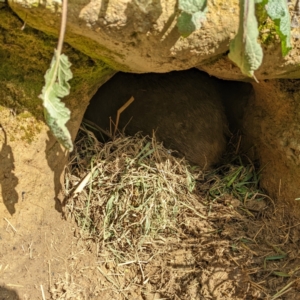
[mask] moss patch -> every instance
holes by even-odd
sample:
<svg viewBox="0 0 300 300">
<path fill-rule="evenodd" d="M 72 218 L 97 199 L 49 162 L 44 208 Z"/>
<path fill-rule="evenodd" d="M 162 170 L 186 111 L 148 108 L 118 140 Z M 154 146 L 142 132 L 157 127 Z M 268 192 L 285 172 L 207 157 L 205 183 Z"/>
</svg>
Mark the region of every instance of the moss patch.
<svg viewBox="0 0 300 300">
<path fill-rule="evenodd" d="M 49 66 L 57 43 L 57 39 L 31 28 L 27 26 L 22 31 L 23 22 L 7 7 L 0 10 L 0 36 L 2 40 L 0 44 L 0 57 L 2 57 L 0 71 L 0 105 L 11 108 L 17 115 L 25 110 L 30 112 L 36 119 L 43 119 L 43 110 L 42 103 L 38 96 L 41 92 L 44 82 L 44 75 Z M 73 79 L 71 81 L 71 95 L 65 100 L 67 102 L 81 97 L 75 97 L 76 92 L 89 93 L 100 82 L 102 78 L 114 72 L 108 65 L 99 60 L 94 60 L 90 58 L 69 46 L 65 44 L 64 52 L 69 58 L 72 64 Z M 74 107 L 74 103 L 66 104 L 70 107 Z"/>
<path fill-rule="evenodd" d="M 111 68 L 117 71 L 129 72 L 132 70 L 127 66 L 122 64 L 115 61 L 113 57 L 117 56 L 122 58 L 122 54 L 114 52 L 103 46 L 91 39 L 87 37 L 80 35 L 68 28 L 67 28 L 66 32 L 65 41 L 75 49 L 76 49 L 95 60 L 99 60 L 103 62 Z M 49 11 L 39 7 L 33 7 L 30 9 L 23 8 L 19 5 L 14 5 L 14 3 L 11 3 L 15 11 L 22 19 L 27 21 L 30 25 L 36 28 L 50 36 L 54 37 L 57 40 L 58 36 L 60 22 L 60 14 L 53 14 L 49 9 Z M 40 15 L 41 9 L 44 17 L 42 21 L 40 18 Z"/>
<path fill-rule="evenodd" d="M 256 4 L 256 15 L 258 23 L 259 34 L 259 38 L 262 44 L 267 45 L 269 45 L 277 42 L 278 40 L 280 43 L 279 37 L 276 32 L 276 26 L 275 24 L 268 15 L 264 5 L 266 5 L 265 1 L 261 1 L 263 2 Z"/>
<path fill-rule="evenodd" d="M 111 68 L 118 71 L 127 72 L 133 71 L 127 66 L 114 61 L 113 56 L 117 56 L 121 57 L 124 55 L 114 53 L 105 47 L 94 41 L 90 39 L 83 36 L 80 36 L 70 32 L 67 34 L 66 41 L 75 48 L 79 50 L 83 53 L 92 58 L 96 60 L 100 60 Z"/>
</svg>

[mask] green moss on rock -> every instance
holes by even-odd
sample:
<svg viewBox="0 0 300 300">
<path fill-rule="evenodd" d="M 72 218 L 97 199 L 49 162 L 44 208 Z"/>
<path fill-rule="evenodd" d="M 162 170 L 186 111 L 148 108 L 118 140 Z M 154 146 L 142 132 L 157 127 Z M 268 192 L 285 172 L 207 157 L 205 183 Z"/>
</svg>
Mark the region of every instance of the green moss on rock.
<svg viewBox="0 0 300 300">
<path fill-rule="evenodd" d="M 267 45 L 272 44 L 277 41 L 279 40 L 279 38 L 276 32 L 276 27 L 274 23 L 268 15 L 266 9 L 265 10 L 266 1 L 262 1 L 261 3 L 256 4 L 256 15 L 258 23 L 259 34 L 259 38 L 262 44 Z"/>
<path fill-rule="evenodd" d="M 0 10 L 0 35 L 4 42 L 0 44 L 0 55 L 1 59 L 0 72 L 0 104 L 4 106 L 12 109 L 18 114 L 25 110 L 27 110 L 39 119 L 43 119 L 43 109 L 41 100 L 38 98 L 44 84 L 44 75 L 49 66 L 57 43 L 57 39 L 31 28 L 27 26 L 22 31 L 23 22 L 7 7 Z M 64 47 L 64 52 L 69 58 L 72 64 L 73 79 L 70 81 L 72 94 L 78 91 L 82 91 L 82 85 L 93 87 L 102 80 L 100 79 L 114 72 L 107 64 L 99 60 L 95 60 L 75 50 L 67 44 Z"/>
<path fill-rule="evenodd" d="M 94 60 L 101 61 L 106 64 L 110 68 L 116 71 L 131 72 L 132 70 L 127 66 L 123 64 L 116 62 L 113 58 L 117 56 L 122 58 L 122 54 L 114 52 L 110 50 L 104 46 L 89 38 L 75 33 L 67 28 L 65 38 L 65 42 L 74 48 L 78 50 Z M 11 2 L 10 4 L 21 19 L 25 20 L 34 27 L 45 33 L 49 36 L 51 36 L 57 39 L 59 30 L 60 22 L 60 14 L 53 14 L 50 8 L 49 11 L 43 9 L 39 7 L 33 7 L 29 10 L 17 4 Z M 41 20 L 39 13 L 42 9 L 44 18 Z"/>
</svg>

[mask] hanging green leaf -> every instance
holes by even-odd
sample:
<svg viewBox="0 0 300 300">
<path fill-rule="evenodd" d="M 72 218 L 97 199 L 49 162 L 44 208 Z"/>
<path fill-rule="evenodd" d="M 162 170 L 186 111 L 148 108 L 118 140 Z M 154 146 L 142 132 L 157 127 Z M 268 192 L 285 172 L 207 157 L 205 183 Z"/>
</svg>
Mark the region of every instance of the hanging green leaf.
<svg viewBox="0 0 300 300">
<path fill-rule="evenodd" d="M 239 27 L 238 32 L 234 39 L 231 41 L 230 46 L 229 58 L 240 67 L 242 73 L 255 79 L 254 72 L 256 70 L 260 67 L 263 57 L 263 52 L 261 47 L 257 40 L 259 34 L 257 21 L 255 15 L 255 0 L 240 0 L 240 6 Z"/>
<path fill-rule="evenodd" d="M 179 32 L 183 37 L 187 37 L 188 36 L 196 30 L 200 29 L 201 27 L 202 22 L 206 19 L 205 17 L 207 10 L 207 0 L 179 0 L 178 5 L 178 7 L 181 12 L 181 13 L 177 20 L 177 25 Z"/>
<path fill-rule="evenodd" d="M 186 12 L 191 14 L 203 10 L 207 5 L 207 0 L 179 0 L 178 5 L 179 9 Z"/>
<path fill-rule="evenodd" d="M 70 151 L 74 150 L 73 149 L 73 145 L 70 134 L 65 124 L 70 118 L 70 113 L 69 109 L 65 107 L 65 104 L 60 99 L 68 95 L 70 91 L 70 86 L 68 82 L 72 77 L 72 73 L 70 69 L 71 64 L 68 60 L 67 56 L 63 54 L 58 57 L 56 49 L 53 57 L 50 66 L 45 75 L 45 84 L 42 90 L 42 94 L 39 96 L 43 101 L 45 119 L 52 132 L 57 139 L 64 147 Z"/>
<path fill-rule="evenodd" d="M 274 22 L 276 27 L 276 31 L 280 38 L 282 51 L 283 56 L 287 55 L 288 53 L 291 49 L 291 27 L 290 16 L 286 0 L 268 0 L 268 2 L 265 7 L 267 12 L 269 16 Z"/>
</svg>

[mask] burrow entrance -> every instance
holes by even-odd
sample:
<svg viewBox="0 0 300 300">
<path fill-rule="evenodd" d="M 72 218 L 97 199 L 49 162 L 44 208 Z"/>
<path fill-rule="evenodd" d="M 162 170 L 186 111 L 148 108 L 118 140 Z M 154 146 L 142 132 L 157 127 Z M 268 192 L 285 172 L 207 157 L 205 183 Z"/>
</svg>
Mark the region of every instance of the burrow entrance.
<svg viewBox="0 0 300 300">
<path fill-rule="evenodd" d="M 221 157 L 225 150 L 227 141 L 231 134 L 242 129 L 244 110 L 249 98 L 253 95 L 252 85 L 248 83 L 223 81 L 210 76 L 196 69 L 192 69 L 185 71 L 178 71 L 162 74 L 129 74 L 120 72 L 101 87 L 92 99 L 84 116 L 84 120 L 90 128 L 97 128 L 94 132 L 100 141 L 107 137 L 111 138 L 118 133 L 133 135 L 139 131 L 146 135 L 152 136 L 154 131 L 158 140 L 163 141 L 165 147 L 177 151 L 177 155 L 183 155 L 190 161 L 202 167 L 208 168 L 220 161 Z"/>
</svg>

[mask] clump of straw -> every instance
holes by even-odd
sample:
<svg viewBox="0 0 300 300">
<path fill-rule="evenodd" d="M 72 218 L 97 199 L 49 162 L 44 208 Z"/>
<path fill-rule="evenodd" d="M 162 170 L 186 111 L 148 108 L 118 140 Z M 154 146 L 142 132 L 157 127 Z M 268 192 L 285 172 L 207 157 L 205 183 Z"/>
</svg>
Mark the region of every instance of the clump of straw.
<svg viewBox="0 0 300 300">
<path fill-rule="evenodd" d="M 91 132 L 85 130 L 80 132 L 75 151 L 66 174 L 66 187 L 68 196 L 67 211 L 74 217 L 81 230 L 81 236 L 94 239 L 101 247 L 113 252 L 120 262 L 128 260 L 131 252 L 134 252 L 152 239 L 176 235 L 179 229 L 178 222 L 183 219 L 182 215 L 191 212 L 201 218 L 205 218 L 201 212 L 203 206 L 192 192 L 195 186 L 195 180 L 203 173 L 197 168 L 192 168 L 185 159 L 174 158 L 169 150 L 165 149 L 161 143 L 157 143 L 155 138 L 144 137 L 138 134 L 132 137 L 120 136 L 105 144 L 101 144 L 96 140 Z"/>
</svg>

